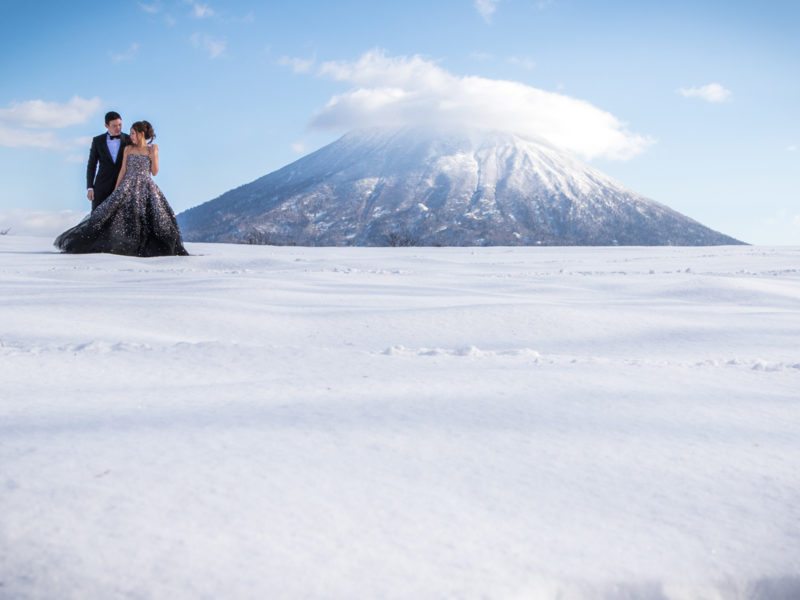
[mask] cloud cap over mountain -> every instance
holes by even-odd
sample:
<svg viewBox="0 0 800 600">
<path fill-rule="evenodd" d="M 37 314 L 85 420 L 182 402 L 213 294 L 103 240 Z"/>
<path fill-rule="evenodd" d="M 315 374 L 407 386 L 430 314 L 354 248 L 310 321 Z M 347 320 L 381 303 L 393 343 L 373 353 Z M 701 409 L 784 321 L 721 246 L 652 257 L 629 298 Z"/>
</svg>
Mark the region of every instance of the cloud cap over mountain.
<svg viewBox="0 0 800 600">
<path fill-rule="evenodd" d="M 332 98 L 311 120 L 314 128 L 346 130 L 368 127 L 412 127 L 433 125 L 458 128 L 465 127 L 509 132 L 545 142 L 566 151 L 588 159 L 599 157 L 625 160 L 642 152 L 654 141 L 649 137 L 630 131 L 620 119 L 586 101 L 536 88 L 519 82 L 453 74 L 432 61 L 419 55 L 393 57 L 378 48 L 364 54 L 356 61 L 335 61 L 322 63 L 317 71 L 319 75 L 352 84 L 353 88 Z"/>
</svg>

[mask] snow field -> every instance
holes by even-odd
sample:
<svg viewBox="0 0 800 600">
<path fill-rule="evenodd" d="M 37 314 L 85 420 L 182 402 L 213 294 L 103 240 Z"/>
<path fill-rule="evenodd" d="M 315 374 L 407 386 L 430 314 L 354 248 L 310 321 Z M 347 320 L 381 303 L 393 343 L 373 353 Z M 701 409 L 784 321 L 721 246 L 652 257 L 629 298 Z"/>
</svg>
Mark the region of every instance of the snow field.
<svg viewBox="0 0 800 600">
<path fill-rule="evenodd" d="M 46 239 L 4 236 L 0 246 L 0 598 L 511 597 L 540 598 L 792 598 L 800 590 L 800 248 L 286 248 L 191 244 L 192 258 L 144 258 L 55 255 Z"/>
</svg>

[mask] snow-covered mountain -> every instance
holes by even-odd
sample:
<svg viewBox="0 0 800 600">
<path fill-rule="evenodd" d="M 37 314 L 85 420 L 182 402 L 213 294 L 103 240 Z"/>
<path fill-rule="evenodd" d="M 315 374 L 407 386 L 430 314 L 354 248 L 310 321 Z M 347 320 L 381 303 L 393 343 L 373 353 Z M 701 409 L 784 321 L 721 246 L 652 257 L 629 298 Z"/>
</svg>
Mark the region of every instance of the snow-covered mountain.
<svg viewBox="0 0 800 600">
<path fill-rule="evenodd" d="M 508 133 L 464 132 L 459 133 L 401 129 L 356 131 L 285 167 L 180 214 L 178 218 L 186 241 L 242 242 L 287 245 L 569 245 L 717 245 L 742 243 L 712 230 L 667 207 L 629 191 L 610 178 L 545 144 Z"/>
</svg>

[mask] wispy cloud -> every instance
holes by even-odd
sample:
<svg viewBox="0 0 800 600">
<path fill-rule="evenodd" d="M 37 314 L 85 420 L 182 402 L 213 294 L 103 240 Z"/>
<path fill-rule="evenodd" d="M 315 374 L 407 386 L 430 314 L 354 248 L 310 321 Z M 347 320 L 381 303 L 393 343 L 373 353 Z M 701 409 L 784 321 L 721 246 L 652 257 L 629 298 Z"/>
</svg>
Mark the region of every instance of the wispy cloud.
<svg viewBox="0 0 800 600">
<path fill-rule="evenodd" d="M 193 0 L 187 0 L 187 3 L 191 5 L 192 9 L 192 16 L 199 19 L 208 18 L 213 16 L 216 14 L 210 5 L 192 1 Z"/>
<path fill-rule="evenodd" d="M 310 72 L 316 60 L 315 56 L 307 59 L 295 57 L 282 56 L 277 60 L 277 64 L 289 67 L 296 73 L 305 73 Z"/>
<path fill-rule="evenodd" d="M 76 96 L 64 103 L 35 100 L 12 103 L 9 107 L 0 109 L 0 147 L 20 148 L 24 147 L 50 149 L 63 148 L 65 144 L 56 134 L 56 130 L 85 123 L 100 110 L 102 102 L 99 98 L 86 99 Z"/>
<path fill-rule="evenodd" d="M 536 67 L 536 63 L 533 59 L 526 57 L 511 56 L 507 60 L 508 63 L 526 70 L 532 70 Z"/>
<path fill-rule="evenodd" d="M 161 6 L 159 2 L 149 3 L 139 2 L 138 5 L 140 9 L 149 14 L 158 14 L 161 10 Z"/>
<path fill-rule="evenodd" d="M 302 141 L 298 141 L 291 144 L 291 149 L 294 153 L 298 154 L 302 154 L 305 153 L 306 149 L 306 144 Z"/>
<path fill-rule="evenodd" d="M 497 9 L 497 5 L 500 0 L 473 0 L 474 7 L 486 23 L 491 23 L 492 18 Z"/>
<path fill-rule="evenodd" d="M 256 17 L 253 11 L 248 12 L 243 14 L 217 13 L 217 16 L 225 23 L 238 25 L 237 24 L 251 25 L 256 22 Z"/>
<path fill-rule="evenodd" d="M 491 53 L 477 51 L 469 53 L 470 58 L 474 60 L 481 61 L 487 61 L 492 59 L 495 57 Z"/>
<path fill-rule="evenodd" d="M 40 100 L 32 100 L 13 103 L 7 108 L 0 109 L 0 123 L 29 128 L 61 128 L 84 123 L 101 108 L 101 100 L 97 97 L 86 99 L 76 96 L 65 103 L 51 102 Z"/>
<path fill-rule="evenodd" d="M 69 163 L 76 164 L 86 164 L 87 158 L 85 154 L 74 152 L 70 152 L 64 156 L 64 160 Z"/>
<path fill-rule="evenodd" d="M 791 145 L 790 145 L 785 149 L 789 152 L 797 152 L 798 148 L 798 146 L 793 144 Z"/>
<path fill-rule="evenodd" d="M 227 46 L 227 42 L 223 39 L 215 38 L 206 34 L 195 33 L 190 37 L 193 47 L 206 51 L 211 59 L 217 58 L 223 55 Z"/>
<path fill-rule="evenodd" d="M 8 127 L 0 123 L 0 147 L 20 148 L 23 147 L 51 149 L 57 148 L 60 144 L 55 134 L 51 131 L 35 131 L 27 129 Z"/>
<path fill-rule="evenodd" d="M 0 210 L 0 230 L 10 229 L 9 235 L 54 236 L 75 225 L 84 217 L 85 213 L 70 210 L 60 211 L 35 211 L 22 209 Z M 91 209 L 87 200 L 87 212 Z"/>
<path fill-rule="evenodd" d="M 732 95 L 731 91 L 727 89 L 719 83 L 710 83 L 704 86 L 688 88 L 679 88 L 678 93 L 684 97 L 689 98 L 698 98 L 711 103 L 721 103 L 730 99 Z"/>
<path fill-rule="evenodd" d="M 231 20 L 234 22 L 238 22 L 242 23 L 251 24 L 255 22 L 255 14 L 251 11 L 240 17 L 235 17 Z"/>
<path fill-rule="evenodd" d="M 133 60 L 137 54 L 140 47 L 138 43 L 134 41 L 127 50 L 121 53 L 110 53 L 110 56 L 113 62 L 121 62 Z"/>
<path fill-rule="evenodd" d="M 613 115 L 585 101 L 532 87 L 518 82 L 452 74 L 432 61 L 417 55 L 409 57 L 391 57 L 381 50 L 371 50 L 353 62 L 325 62 L 318 69 L 318 74 L 353 85 L 352 89 L 334 97 L 313 117 L 312 127 L 345 130 L 366 127 L 432 126 L 488 129 L 514 132 L 525 137 L 536 138 L 563 149 L 589 158 L 602 156 L 613 159 L 626 159 L 644 151 L 654 140 L 628 130 L 625 124 Z"/>
</svg>

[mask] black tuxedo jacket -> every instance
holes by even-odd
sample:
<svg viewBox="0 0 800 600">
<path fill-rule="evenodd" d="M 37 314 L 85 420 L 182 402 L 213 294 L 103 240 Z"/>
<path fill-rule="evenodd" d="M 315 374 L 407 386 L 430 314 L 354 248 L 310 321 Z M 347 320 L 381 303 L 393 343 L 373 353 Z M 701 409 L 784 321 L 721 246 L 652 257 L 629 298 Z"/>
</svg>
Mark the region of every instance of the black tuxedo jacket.
<svg viewBox="0 0 800 600">
<path fill-rule="evenodd" d="M 122 132 L 120 139 L 120 147 L 116 161 L 113 161 L 107 144 L 107 133 L 93 137 L 87 168 L 87 188 L 94 188 L 94 200 L 92 206 L 93 210 L 111 194 L 114 189 L 122 164 L 124 147 L 131 144 L 130 137 Z"/>
</svg>

